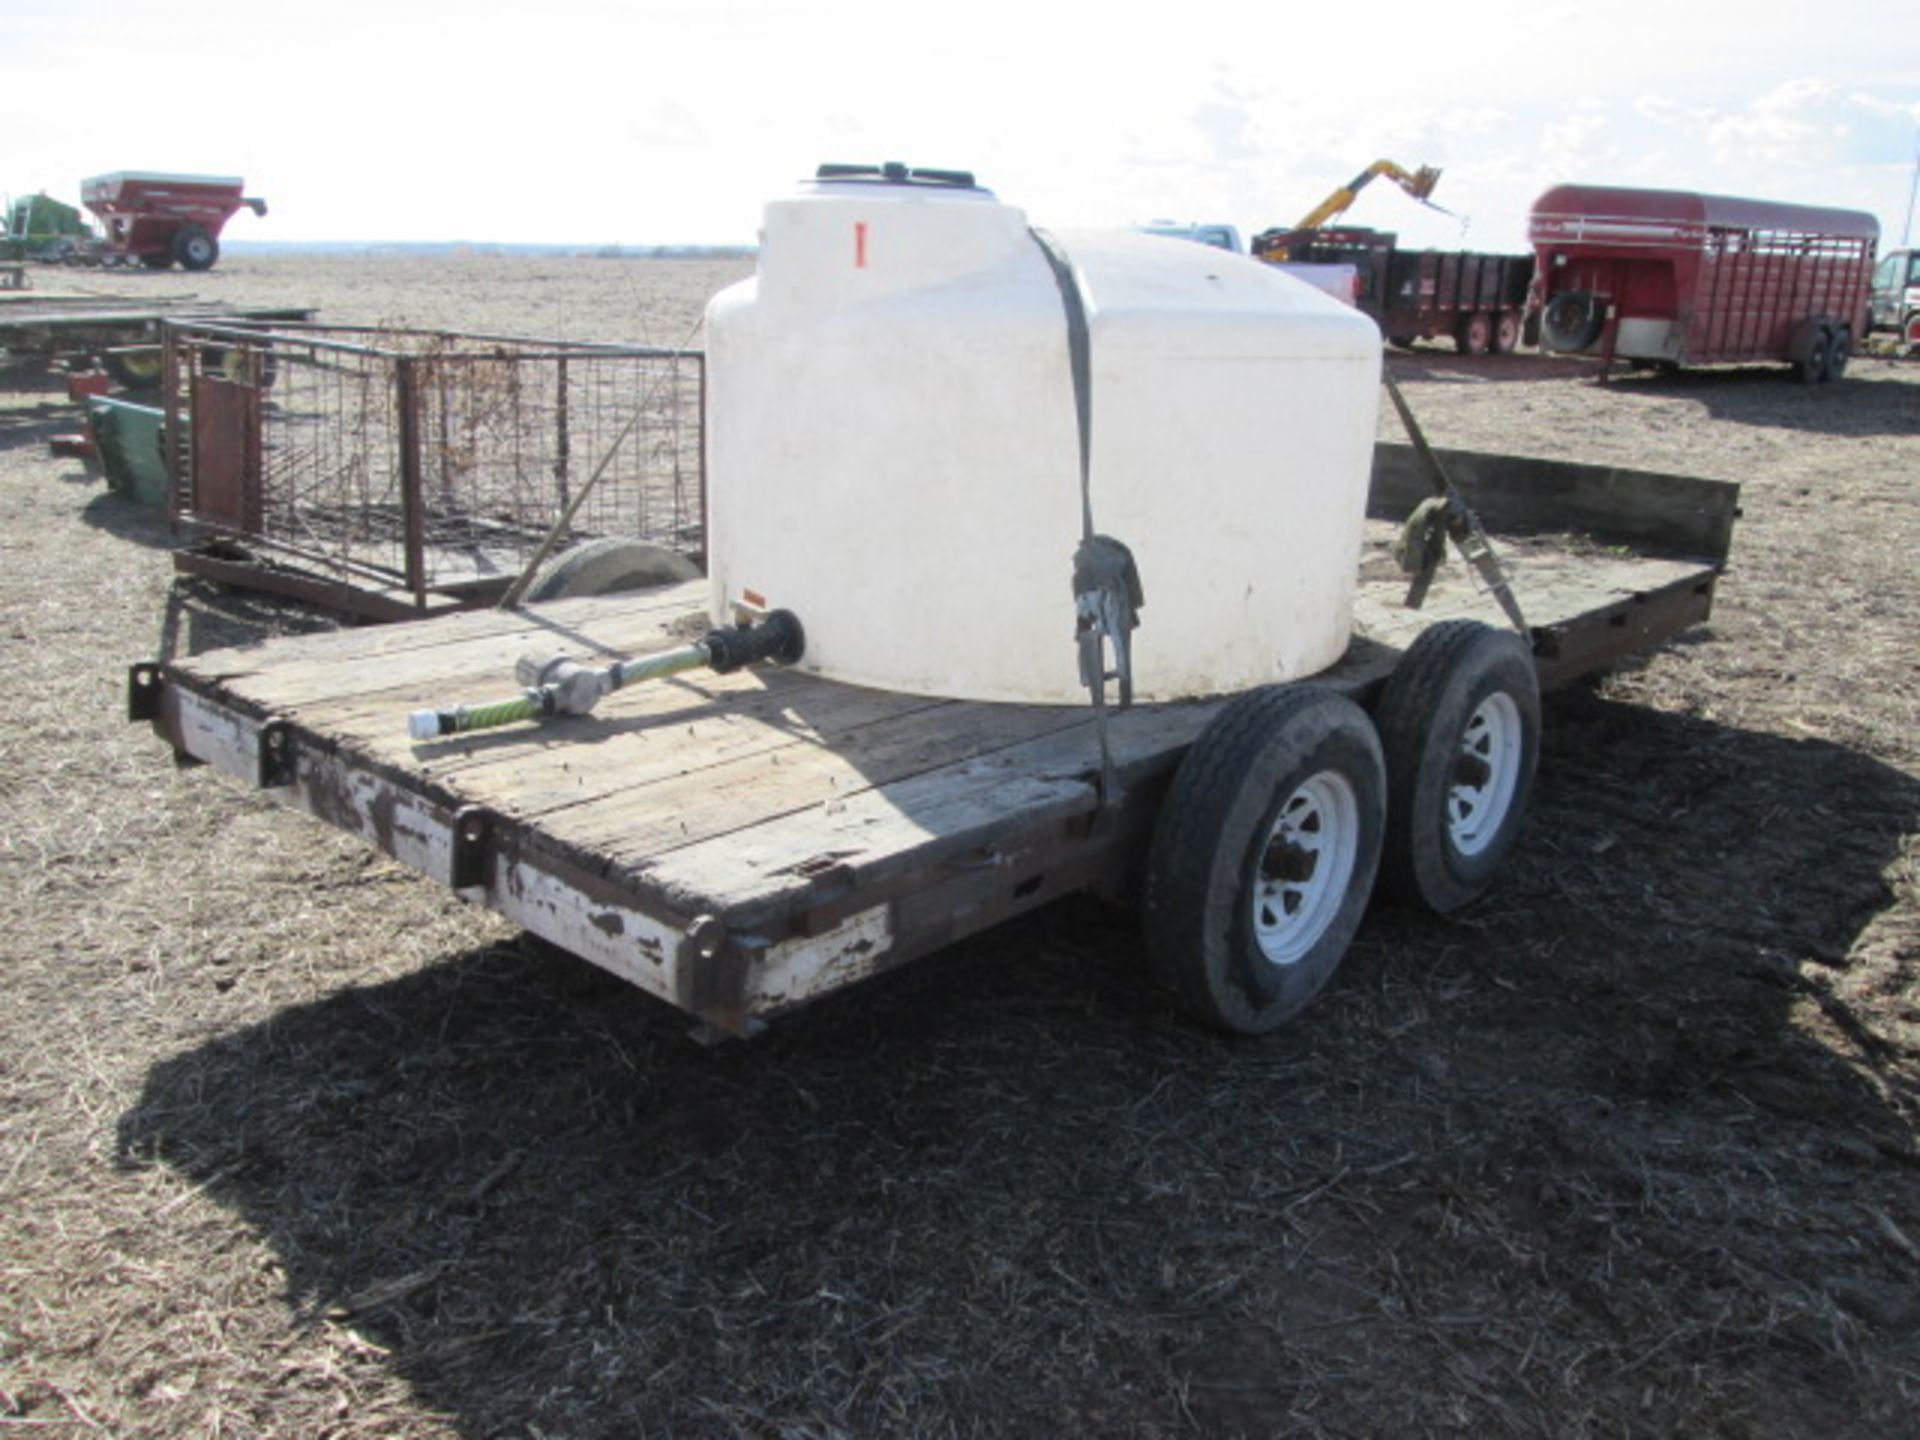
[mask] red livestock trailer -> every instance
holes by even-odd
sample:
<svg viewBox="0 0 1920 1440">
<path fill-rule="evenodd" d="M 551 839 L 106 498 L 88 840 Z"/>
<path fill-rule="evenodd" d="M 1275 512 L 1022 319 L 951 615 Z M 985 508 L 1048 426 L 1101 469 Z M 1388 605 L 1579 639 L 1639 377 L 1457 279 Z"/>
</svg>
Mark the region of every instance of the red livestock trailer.
<svg viewBox="0 0 1920 1440">
<path fill-rule="evenodd" d="M 1531 300 L 1543 349 L 1667 367 L 1725 362 L 1786 361 L 1810 384 L 1838 377 L 1867 326 L 1867 299 L 1878 233 L 1877 221 L 1867 213 L 1677 191 L 1562 184 L 1541 195 L 1532 209 L 1530 235 L 1537 255 Z"/>
<path fill-rule="evenodd" d="M 168 269 L 176 260 L 187 271 L 207 271 L 219 257 L 218 237 L 226 221 L 242 208 L 251 208 L 257 216 L 266 214 L 265 200 L 243 196 L 244 182 L 237 177 L 122 171 L 83 180 L 82 203 L 105 224 L 110 250 L 153 269 Z"/>
</svg>

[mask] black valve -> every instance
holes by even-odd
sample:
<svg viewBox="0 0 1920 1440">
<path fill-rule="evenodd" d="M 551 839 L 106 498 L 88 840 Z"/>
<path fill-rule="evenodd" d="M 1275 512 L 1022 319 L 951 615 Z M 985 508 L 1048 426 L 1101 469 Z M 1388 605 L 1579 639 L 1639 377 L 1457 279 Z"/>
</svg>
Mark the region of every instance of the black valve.
<svg viewBox="0 0 1920 1440">
<path fill-rule="evenodd" d="M 792 665 L 802 657 L 805 645 L 804 630 L 797 616 L 790 611 L 781 609 L 769 612 L 756 623 L 716 628 L 708 633 L 703 642 L 708 654 L 708 664 L 715 673 L 726 674 L 747 666 L 769 660 L 781 665 Z"/>
</svg>

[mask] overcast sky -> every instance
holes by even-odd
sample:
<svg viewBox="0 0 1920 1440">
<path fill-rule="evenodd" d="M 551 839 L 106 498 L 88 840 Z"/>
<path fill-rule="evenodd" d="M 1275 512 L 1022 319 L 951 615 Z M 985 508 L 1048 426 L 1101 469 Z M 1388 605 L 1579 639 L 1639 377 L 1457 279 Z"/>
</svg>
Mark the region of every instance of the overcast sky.
<svg viewBox="0 0 1920 1440">
<path fill-rule="evenodd" d="M 271 212 L 232 220 L 227 240 L 455 240 L 616 244 L 752 241 L 762 203 L 827 159 L 965 168 L 1043 226 L 1128 224 L 1157 217 L 1230 221 L 1246 232 L 1290 222 L 1375 157 L 1443 167 L 1435 214 L 1377 182 L 1348 215 L 1424 244 L 1524 249 L 1526 208 L 1542 190 L 1563 180 L 1694 189 L 1862 209 L 1878 215 L 1886 249 L 1905 228 L 1920 129 L 1920 7 L 1907 0 L 1616 0 L 1288 5 L 1287 0 L 1078 4 L 835 0 L 781 6 L 766 0 L 460 0 L 338 0 L 289 7 L 259 0 L 0 0 L 0 194 L 46 190 L 73 203 L 83 176 L 128 169 L 241 174 Z"/>
</svg>

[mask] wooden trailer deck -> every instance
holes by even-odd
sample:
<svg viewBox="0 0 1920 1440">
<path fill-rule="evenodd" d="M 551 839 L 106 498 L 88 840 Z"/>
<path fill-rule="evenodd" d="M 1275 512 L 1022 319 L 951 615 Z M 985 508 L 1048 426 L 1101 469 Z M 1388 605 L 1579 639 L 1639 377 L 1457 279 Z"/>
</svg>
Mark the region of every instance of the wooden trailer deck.
<svg viewBox="0 0 1920 1440">
<path fill-rule="evenodd" d="M 686 674 L 607 695 L 592 714 L 416 743 L 405 719 L 414 708 L 512 695 L 514 659 L 529 649 L 613 657 L 673 646 L 705 630 L 703 581 L 667 589 L 300 637 L 134 667 L 131 705 L 182 753 L 264 788 L 725 1031 L 747 1033 L 764 1018 L 1080 887 L 1126 891 L 1172 768 L 1225 699 L 1136 707 L 1109 720 L 1119 796 L 1103 808 L 1090 709 L 951 701 L 857 688 L 783 670 Z M 1547 684 L 1566 679 L 1705 617 L 1732 521 L 1735 486 L 1553 466 L 1564 488 L 1553 513 L 1618 512 L 1625 529 L 1508 539 L 1500 544 Z M 1422 627 L 1453 615 L 1506 622 L 1450 558 L 1419 613 L 1402 608 L 1406 584 L 1383 551 L 1394 526 L 1382 519 L 1368 538 L 1354 643 L 1340 665 L 1315 679 L 1365 699 Z M 1374 491 L 1386 510 L 1414 479 L 1409 457 L 1384 446 Z M 1496 476 L 1474 497 L 1487 519 L 1537 506 L 1553 487 L 1522 483 L 1529 498 L 1501 500 Z M 1644 549 L 1660 536 L 1685 542 L 1662 556 Z M 1464 482 L 1473 458 L 1441 453 Z M 1543 462 L 1527 462 L 1515 475 L 1541 478 Z M 1507 463 L 1484 456 L 1483 481 Z"/>
</svg>

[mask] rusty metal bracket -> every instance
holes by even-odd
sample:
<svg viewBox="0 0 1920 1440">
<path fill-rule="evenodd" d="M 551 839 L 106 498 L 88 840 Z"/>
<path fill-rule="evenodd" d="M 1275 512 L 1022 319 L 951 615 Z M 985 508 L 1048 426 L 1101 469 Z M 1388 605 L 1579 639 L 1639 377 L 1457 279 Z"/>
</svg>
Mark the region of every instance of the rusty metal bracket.
<svg viewBox="0 0 1920 1440">
<path fill-rule="evenodd" d="M 158 662 L 139 662 L 130 666 L 128 671 L 127 714 L 129 722 L 151 722 L 159 718 L 162 670 Z"/>
<path fill-rule="evenodd" d="M 283 788 L 293 785 L 295 777 L 295 750 L 291 728 L 285 720 L 275 717 L 263 722 L 257 738 L 257 783 L 260 788 Z"/>
<path fill-rule="evenodd" d="M 488 867 L 495 816 L 483 806 L 469 805 L 456 811 L 451 836 L 450 873 L 449 884 L 453 889 L 484 888 L 488 882 Z"/>
</svg>

